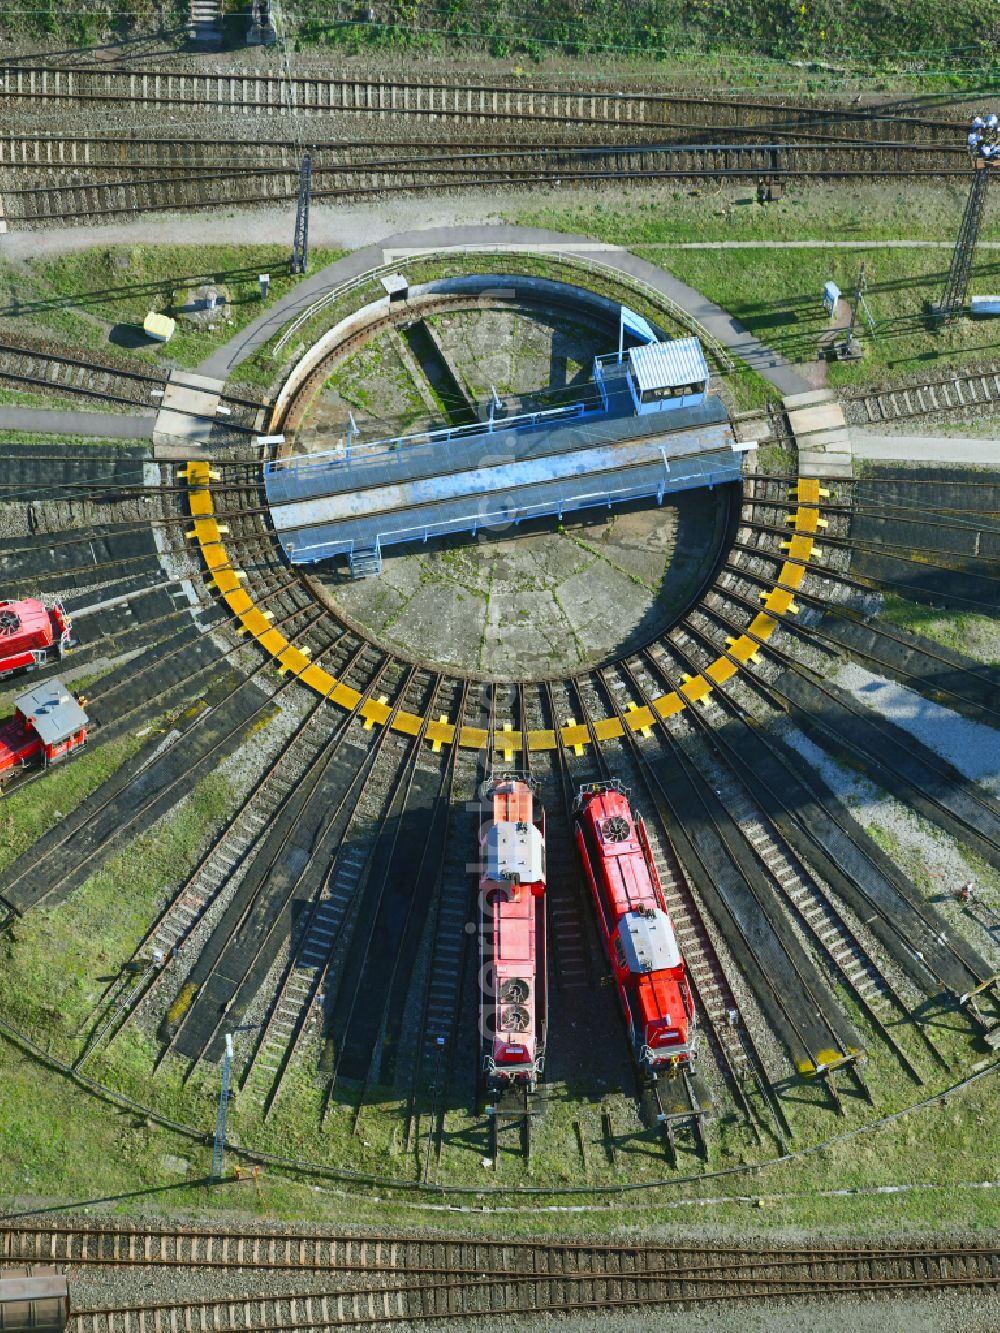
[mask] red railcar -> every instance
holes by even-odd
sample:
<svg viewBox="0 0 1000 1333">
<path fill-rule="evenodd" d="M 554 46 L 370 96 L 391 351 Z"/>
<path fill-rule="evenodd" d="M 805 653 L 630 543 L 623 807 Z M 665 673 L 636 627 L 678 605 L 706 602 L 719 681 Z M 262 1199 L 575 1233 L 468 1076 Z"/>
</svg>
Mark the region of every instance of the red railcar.
<svg viewBox="0 0 1000 1333">
<path fill-rule="evenodd" d="M 480 816 L 480 1025 L 483 1075 L 492 1090 L 516 1084 L 533 1089 L 543 1071 L 547 1017 L 544 812 L 536 805 L 533 780 L 522 774 L 504 774 L 491 777 L 481 788 Z"/>
<path fill-rule="evenodd" d="M 71 622 L 62 605 L 57 601 L 50 608 L 37 598 L 14 602 L 0 602 L 0 679 L 19 670 L 32 670 L 63 656 L 71 644 Z"/>
<path fill-rule="evenodd" d="M 66 757 L 87 742 L 89 720 L 80 700 L 73 696 L 59 679 L 52 678 L 16 698 L 14 718 L 0 725 L 0 779 L 12 770 L 37 766 L 45 767 Z"/>
<path fill-rule="evenodd" d="M 653 1073 L 693 1064 L 695 1052 L 695 1014 L 687 973 L 654 864 L 644 824 L 631 810 L 628 790 L 617 780 L 582 786 L 574 805 L 576 840 L 626 1020 L 634 1057 L 641 1068 Z"/>
</svg>

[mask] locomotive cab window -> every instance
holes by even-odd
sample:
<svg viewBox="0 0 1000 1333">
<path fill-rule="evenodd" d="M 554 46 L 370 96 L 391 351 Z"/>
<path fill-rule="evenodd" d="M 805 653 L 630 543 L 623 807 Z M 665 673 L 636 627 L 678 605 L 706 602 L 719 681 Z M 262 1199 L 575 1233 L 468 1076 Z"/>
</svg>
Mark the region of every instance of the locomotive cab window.
<svg viewBox="0 0 1000 1333">
<path fill-rule="evenodd" d="M 624 950 L 619 936 L 616 933 L 613 943 L 615 958 L 619 969 L 625 970 L 627 966 Z"/>
</svg>

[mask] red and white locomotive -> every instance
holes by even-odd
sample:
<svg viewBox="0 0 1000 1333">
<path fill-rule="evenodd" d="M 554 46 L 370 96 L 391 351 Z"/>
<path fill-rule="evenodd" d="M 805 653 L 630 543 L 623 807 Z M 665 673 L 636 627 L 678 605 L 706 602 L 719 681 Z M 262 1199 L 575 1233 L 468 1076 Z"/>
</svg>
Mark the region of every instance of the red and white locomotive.
<svg viewBox="0 0 1000 1333">
<path fill-rule="evenodd" d="M 544 812 L 536 806 L 534 782 L 525 775 L 513 773 L 493 776 L 484 783 L 480 795 L 480 1025 L 483 1075 L 489 1088 L 496 1090 L 516 1083 L 532 1090 L 543 1072 L 547 1016 Z"/>
<path fill-rule="evenodd" d="M 686 970 L 653 861 L 643 821 L 631 811 L 628 791 L 617 779 L 582 786 L 574 804 L 576 840 L 626 1020 L 634 1056 L 641 1069 L 654 1073 L 694 1064 L 695 1013 Z"/>
<path fill-rule="evenodd" d="M 32 670 L 63 656 L 71 646 L 71 622 L 62 605 L 57 601 L 49 608 L 39 599 L 29 599 L 16 602 L 0 602 L 0 679 L 19 670 Z"/>
<path fill-rule="evenodd" d="M 46 767 L 67 757 L 85 744 L 88 736 L 89 718 L 83 707 L 85 701 L 72 695 L 62 681 L 53 677 L 20 695 L 15 701 L 14 717 L 0 724 L 0 781 L 4 781 L 13 772 L 31 767 Z"/>
</svg>

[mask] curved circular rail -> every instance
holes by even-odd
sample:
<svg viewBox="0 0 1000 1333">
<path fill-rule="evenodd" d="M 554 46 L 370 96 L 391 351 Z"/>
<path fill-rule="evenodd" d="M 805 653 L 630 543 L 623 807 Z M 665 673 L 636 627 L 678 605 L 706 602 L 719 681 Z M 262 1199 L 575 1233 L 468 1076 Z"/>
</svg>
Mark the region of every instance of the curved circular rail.
<svg viewBox="0 0 1000 1333">
<path fill-rule="evenodd" d="M 366 721 L 413 737 L 422 733 L 432 745 L 456 744 L 463 748 L 480 749 L 489 741 L 486 728 L 461 726 L 444 718 L 423 718 L 377 699 L 364 699 L 360 692 L 310 660 L 309 654 L 294 645 L 256 604 L 244 585 L 246 574 L 232 563 L 223 539 L 229 530 L 215 518 L 211 481 L 217 478 L 208 462 L 193 461 L 177 474 L 187 479 L 190 491 L 189 502 L 194 525 L 187 535 L 197 541 L 209 576 L 209 586 L 217 589 L 239 622 L 238 634 L 248 634 L 278 663 L 280 674 L 293 673 L 303 684 L 350 712 L 359 711 Z M 817 479 L 802 478 L 791 490 L 799 505 L 787 518 L 793 534 L 780 545 L 789 553 L 771 590 L 758 594 L 765 609 L 752 618 L 745 632 L 730 642 L 728 656 L 718 656 L 704 671 L 688 677 L 678 689 L 659 696 L 648 705 L 632 707 L 625 717 L 609 716 L 593 720 L 592 728 L 576 723 L 556 729 L 513 732 L 502 740 L 506 752 L 537 751 L 579 747 L 623 736 L 627 730 L 640 733 L 653 726 L 658 717 L 669 718 L 692 704 L 706 702 L 716 685 L 725 683 L 737 673 L 737 664 L 751 663 L 781 624 L 778 617 L 799 612 L 794 597 L 806 574 L 806 562 L 819 553 L 814 536 L 826 523 L 820 512 L 820 500 L 828 495 Z"/>
</svg>

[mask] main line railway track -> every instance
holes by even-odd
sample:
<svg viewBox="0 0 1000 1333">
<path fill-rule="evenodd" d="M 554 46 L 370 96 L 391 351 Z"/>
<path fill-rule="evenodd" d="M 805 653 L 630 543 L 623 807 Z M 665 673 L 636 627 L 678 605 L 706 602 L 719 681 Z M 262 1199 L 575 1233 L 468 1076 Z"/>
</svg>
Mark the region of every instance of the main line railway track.
<svg viewBox="0 0 1000 1333">
<path fill-rule="evenodd" d="M 842 105 L 823 107 L 751 100 L 695 98 L 645 92 L 567 91 L 551 88 L 342 77 L 262 75 L 256 72 L 184 73 L 0 64 L 0 93 L 8 105 L 68 102 L 93 106 L 131 104 L 139 108 L 191 107 L 197 111 L 365 115 L 431 118 L 436 121 L 547 123 L 637 127 L 700 126 L 707 114 L 720 126 L 780 127 L 785 130 L 814 129 L 841 134 L 847 126 L 879 139 L 889 124 L 895 134 L 925 139 L 933 134 L 950 143 L 965 126 L 964 120 L 915 116 L 888 109 Z"/>
<path fill-rule="evenodd" d="M 541 1278 L 580 1275 L 664 1274 L 672 1265 L 677 1273 L 723 1273 L 753 1266 L 787 1271 L 805 1263 L 854 1265 L 865 1276 L 874 1278 L 878 1265 L 926 1265 L 927 1273 L 957 1271 L 966 1263 L 1000 1275 L 1000 1251 L 995 1245 L 944 1240 L 932 1244 L 808 1246 L 771 1246 L 695 1245 L 649 1239 L 634 1243 L 554 1238 L 542 1241 L 455 1235 L 423 1236 L 405 1232 L 366 1231 L 337 1233 L 265 1227 L 255 1230 L 97 1222 L 45 1225 L 5 1221 L 0 1224 L 0 1259 L 5 1263 L 48 1263 L 65 1267 L 251 1269 L 281 1271 L 465 1277 L 507 1274 Z"/>
<path fill-rule="evenodd" d="M 775 125 L 760 127 L 707 124 L 696 128 L 685 125 L 619 129 L 601 128 L 600 137 L 550 134 L 546 139 L 503 136 L 502 141 L 491 139 L 482 126 L 476 139 L 436 133 L 432 140 L 393 135 L 390 147 L 385 136 L 371 139 L 345 136 L 329 139 L 313 138 L 309 146 L 314 166 L 386 162 L 387 151 L 427 157 L 444 153 L 492 156 L 553 153 L 579 148 L 704 146 L 719 143 L 791 143 L 832 148 L 939 155 L 952 160 L 963 151 L 951 138 L 896 138 L 891 123 L 878 138 L 797 127 L 786 131 Z M 223 137 L 184 137 L 102 134 L 73 134 L 24 130 L 0 135 L 0 166 L 11 172 L 79 168 L 131 170 L 153 166 L 169 170 L 196 168 L 221 170 L 258 167 L 298 170 L 302 148 L 296 139 L 275 137 L 254 141 Z"/>
<path fill-rule="evenodd" d="M 1000 1252 L 982 1244 L 884 1247 L 747 1248 L 651 1244 L 630 1246 L 490 1241 L 451 1238 L 421 1240 L 405 1236 L 341 1237 L 180 1233 L 184 1239 L 207 1247 L 207 1259 L 162 1258 L 157 1252 L 170 1233 L 137 1232 L 112 1235 L 115 1250 L 128 1248 L 129 1253 L 92 1261 L 103 1266 L 192 1266 L 239 1270 L 244 1267 L 341 1274 L 340 1285 L 323 1290 L 320 1278 L 304 1291 L 144 1305 L 76 1308 L 68 1326 L 77 1333 L 174 1333 L 179 1328 L 197 1327 L 205 1332 L 256 1329 L 268 1331 L 421 1324 L 449 1318 L 605 1309 L 640 1310 L 721 1303 L 760 1304 L 773 1300 L 965 1290 L 990 1290 L 1000 1285 Z"/>
<path fill-rule="evenodd" d="M 871 1266 L 871 1272 L 806 1264 L 793 1271 L 773 1273 L 750 1262 L 742 1272 L 679 1269 L 611 1276 L 573 1273 L 556 1276 L 510 1275 L 446 1279 L 438 1282 L 395 1284 L 367 1292 L 345 1287 L 334 1291 L 211 1302 L 202 1304 L 181 1303 L 74 1311 L 69 1327 L 78 1333 L 176 1333 L 181 1320 L 208 1333 L 258 1329 L 273 1333 L 294 1333 L 311 1328 L 410 1326 L 442 1320 L 480 1316 L 619 1310 L 640 1311 L 720 1303 L 752 1305 L 798 1297 L 815 1299 L 863 1295 L 897 1296 L 902 1292 L 974 1291 L 995 1288 L 999 1282 L 991 1257 L 964 1259 L 929 1271 L 920 1264 Z"/>
<path fill-rule="evenodd" d="M 989 1257 L 968 1259 L 929 1272 L 918 1264 L 871 1266 L 872 1272 L 804 1264 L 797 1269 L 775 1273 L 749 1262 L 743 1271 L 715 1272 L 697 1269 L 611 1276 L 573 1273 L 556 1276 L 512 1275 L 445 1279 L 435 1282 L 392 1285 L 364 1291 L 344 1287 L 332 1291 L 236 1300 L 79 1310 L 70 1315 L 70 1328 L 78 1333 L 175 1333 L 181 1320 L 208 1333 L 258 1329 L 273 1333 L 295 1333 L 307 1329 L 423 1324 L 441 1320 L 479 1316 L 618 1310 L 641 1311 L 718 1303 L 755 1305 L 797 1297 L 818 1299 L 858 1295 L 898 1296 L 902 1292 L 972 1291 L 995 1288 L 999 1282 Z"/>
<path fill-rule="evenodd" d="M 597 184 L 611 181 L 724 180 L 793 179 L 840 180 L 879 178 L 934 179 L 967 177 L 969 168 L 963 153 L 934 150 L 934 162 L 923 148 L 842 147 L 813 144 L 719 144 L 577 148 L 528 152 L 516 149 L 494 155 L 459 153 L 406 160 L 317 166 L 312 177 L 314 200 L 397 194 L 432 189 L 468 189 L 549 184 Z M 8 223 L 16 225 L 227 204 L 265 204 L 297 198 L 297 174 L 294 169 L 253 166 L 230 172 L 206 169 L 159 170 L 149 177 L 115 169 L 118 180 L 94 179 L 95 168 L 86 168 L 87 178 L 64 183 L 57 181 L 7 187 L 3 194 Z"/>
</svg>

